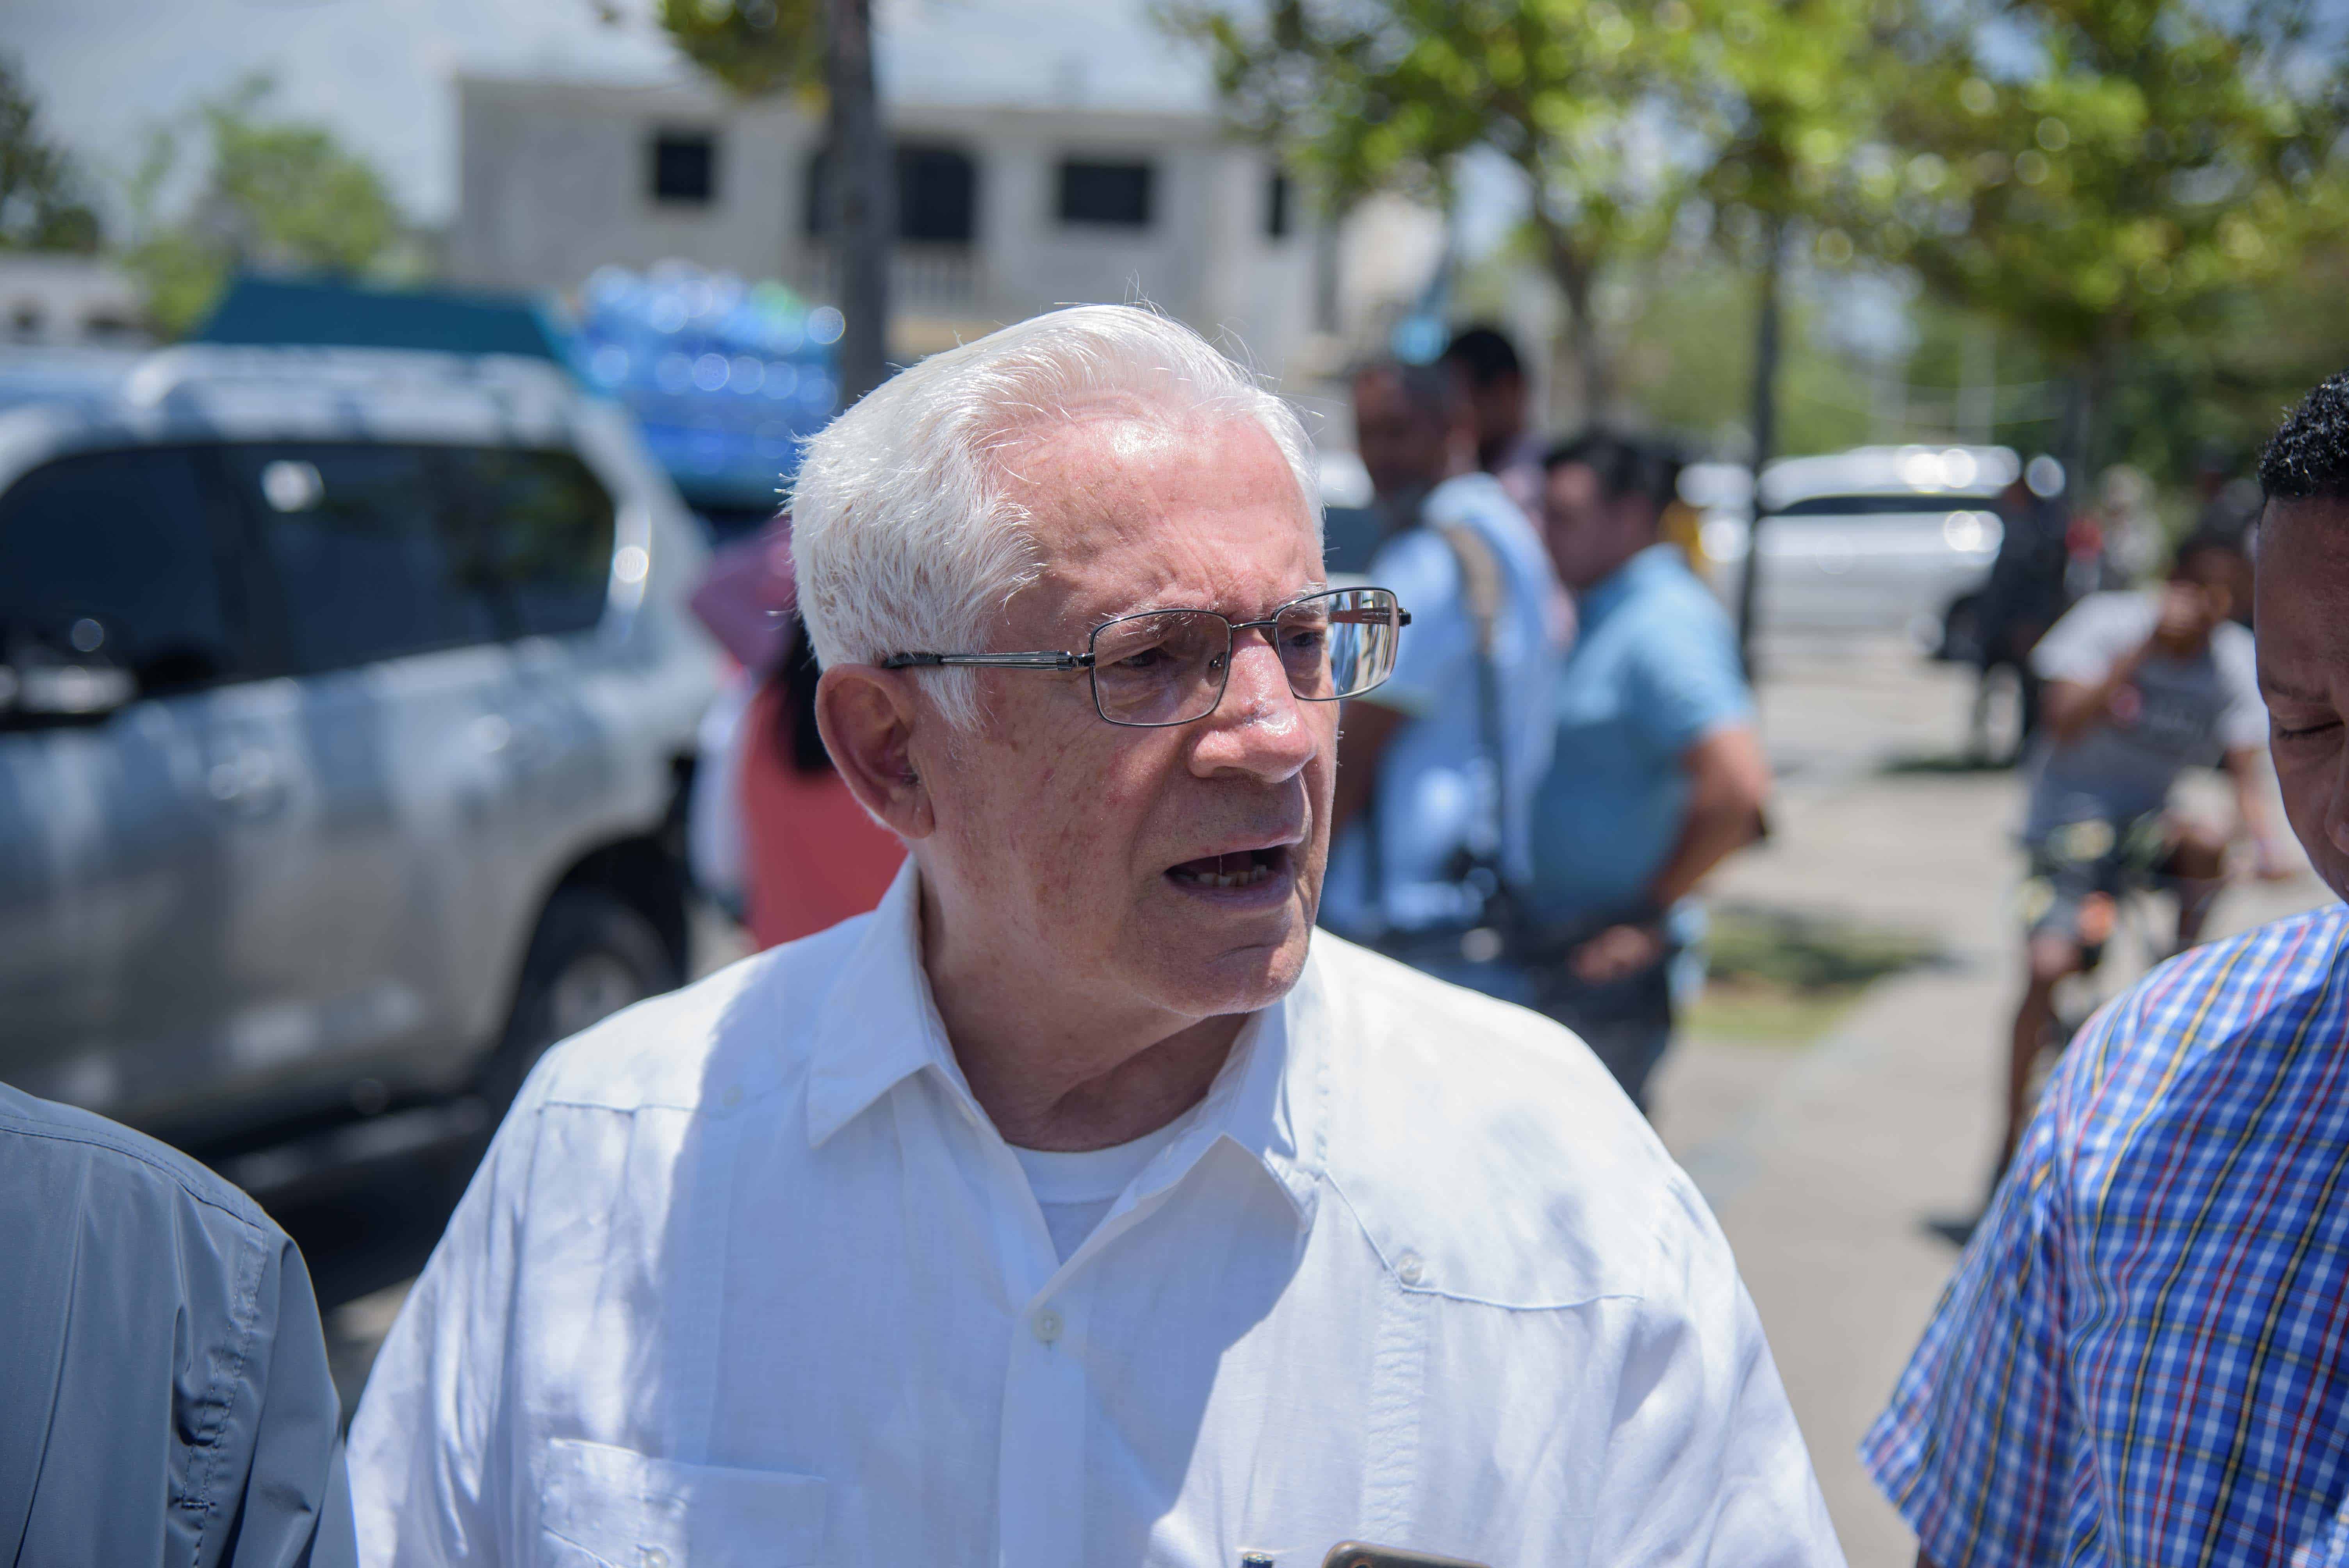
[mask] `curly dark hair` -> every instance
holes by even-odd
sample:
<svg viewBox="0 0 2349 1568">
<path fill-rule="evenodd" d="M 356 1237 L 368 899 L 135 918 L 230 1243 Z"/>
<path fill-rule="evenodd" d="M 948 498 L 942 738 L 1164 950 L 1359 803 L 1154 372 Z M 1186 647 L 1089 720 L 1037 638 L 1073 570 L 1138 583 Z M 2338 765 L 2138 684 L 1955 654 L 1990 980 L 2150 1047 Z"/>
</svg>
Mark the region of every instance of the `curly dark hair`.
<svg viewBox="0 0 2349 1568">
<path fill-rule="evenodd" d="M 2261 455 L 2258 477 L 2267 498 L 2271 500 L 2349 500 L 2349 370 L 2331 377 L 2309 394 L 2288 416 Z"/>
</svg>

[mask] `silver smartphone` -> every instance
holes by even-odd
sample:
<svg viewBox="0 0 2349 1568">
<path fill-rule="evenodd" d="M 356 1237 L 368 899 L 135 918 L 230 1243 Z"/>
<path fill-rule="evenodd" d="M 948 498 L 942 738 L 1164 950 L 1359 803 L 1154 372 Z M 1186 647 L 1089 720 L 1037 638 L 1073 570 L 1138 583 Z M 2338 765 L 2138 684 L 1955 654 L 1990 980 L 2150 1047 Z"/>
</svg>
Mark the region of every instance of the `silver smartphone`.
<svg viewBox="0 0 2349 1568">
<path fill-rule="evenodd" d="M 1485 1568 L 1485 1565 L 1447 1556 L 1348 1541 L 1332 1547 L 1325 1558 L 1321 1568 Z"/>
</svg>

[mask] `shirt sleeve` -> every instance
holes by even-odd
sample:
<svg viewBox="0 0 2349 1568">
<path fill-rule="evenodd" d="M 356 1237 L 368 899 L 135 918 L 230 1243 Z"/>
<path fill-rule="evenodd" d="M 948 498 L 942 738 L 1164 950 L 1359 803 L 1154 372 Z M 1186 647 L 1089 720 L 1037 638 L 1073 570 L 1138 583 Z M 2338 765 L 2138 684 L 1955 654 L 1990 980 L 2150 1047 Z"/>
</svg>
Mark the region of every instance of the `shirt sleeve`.
<svg viewBox="0 0 2349 1568">
<path fill-rule="evenodd" d="M 1734 648 L 1733 637 L 1723 617 L 1699 614 L 1671 614 L 1654 616 L 1653 634 L 1643 639 L 1630 666 L 1630 693 L 1626 713 L 1659 754 L 1675 756 L 1723 726 L 1751 720 L 1754 709 Z"/>
<path fill-rule="evenodd" d="M 233 1550 L 225 1560 L 232 1568 L 336 1568 L 355 1561 L 355 1542 L 343 1478 L 344 1457 L 336 1438 L 340 1414 L 312 1285 L 300 1254 L 291 1241 L 283 1241 L 266 1317 L 266 1348 L 260 1357 L 262 1398 L 255 1413 L 252 1458 L 235 1514 L 239 1521 Z"/>
<path fill-rule="evenodd" d="M 502 1527 L 511 1483 L 505 1357 L 516 1281 L 521 1226 L 547 1064 L 542 1062 L 508 1115 L 380 1350 L 351 1429 L 348 1448 L 350 1498 L 365 1568 L 438 1568 L 444 1564 L 494 1565 L 511 1560 Z"/>
<path fill-rule="evenodd" d="M 2084 1441 L 2069 1391 L 2064 1346 L 2067 1288 L 2063 1268 L 2062 1084 L 2104 1053 L 2095 1031 L 2110 1028 L 2108 1011 L 2075 1044 L 2025 1133 L 2021 1149 L 1882 1415 L 1859 1444 L 1862 1462 L 1918 1537 L 1920 1550 L 1940 1568 L 2018 1568 L 2063 1561 L 2067 1496 Z"/>
<path fill-rule="evenodd" d="M 336 1469 L 337 1404 L 307 1275 L 295 1244 L 246 1198 L 174 1152 L 98 1118 L 0 1090 L 0 1541 L 18 1563 L 218 1563 L 229 1568 L 295 1568 L 347 1561 L 348 1519 L 321 1530 Z"/>
<path fill-rule="evenodd" d="M 1727 1243 L 1700 1198 L 1682 1182 L 1674 1195 L 1682 1212 L 1661 1230 L 1672 1239 L 1661 1248 L 1635 1344 L 1623 1367 L 1619 1418 L 1609 1445 L 1601 1494 L 1622 1504 L 1605 1512 L 1588 1561 L 1661 1568 L 1838 1568 L 1844 1560 L 1754 1306 L 1738 1276 Z"/>
<path fill-rule="evenodd" d="M 1432 530 L 1421 528 L 1397 537 L 1381 550 L 1369 574 L 1372 584 L 1391 589 L 1413 619 L 1401 634 L 1395 667 L 1386 683 L 1363 698 L 1414 717 L 1423 717 L 1462 688 L 1461 665 L 1475 655 L 1474 631 L 1461 604 L 1459 564 L 1450 546 Z"/>
<path fill-rule="evenodd" d="M 2033 647 L 2030 655 L 2033 671 L 2044 679 L 2091 685 L 2104 680 L 2116 664 L 2147 634 L 2151 624 L 2143 622 L 2137 596 L 2120 593 L 2091 594 L 2064 614 Z"/>
</svg>

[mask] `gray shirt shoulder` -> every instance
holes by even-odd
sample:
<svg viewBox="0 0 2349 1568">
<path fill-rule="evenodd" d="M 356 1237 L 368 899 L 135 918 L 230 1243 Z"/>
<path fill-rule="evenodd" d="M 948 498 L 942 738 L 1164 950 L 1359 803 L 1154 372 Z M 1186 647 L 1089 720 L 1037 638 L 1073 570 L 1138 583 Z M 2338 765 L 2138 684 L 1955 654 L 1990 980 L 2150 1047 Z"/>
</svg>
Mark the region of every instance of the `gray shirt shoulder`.
<svg viewBox="0 0 2349 1568">
<path fill-rule="evenodd" d="M 2090 819 L 2122 821 L 2162 808 L 2178 776 L 2188 767 L 2215 765 L 2226 753 L 2263 746 L 2268 720 L 2257 684 L 2255 650 L 2251 633 L 2230 622 L 2217 627 L 2205 652 L 2187 660 L 2158 654 L 2145 660 L 2117 705 L 2066 745 L 2043 741 L 2034 755 L 2024 840 L 2034 844 L 2063 824 Z M 2147 641 L 2159 620 L 2159 601 L 2152 593 L 2106 593 L 2083 599 L 2045 634 L 2032 655 L 2033 666 L 2043 678 L 2094 686 Z"/>
<path fill-rule="evenodd" d="M 339 1494 L 338 1410 L 307 1273 L 293 1243 L 248 1197 L 186 1156 L 102 1118 L 0 1087 L 0 1559 L 63 1564 L 276 1565 L 351 1561 L 347 1502 Z"/>
</svg>

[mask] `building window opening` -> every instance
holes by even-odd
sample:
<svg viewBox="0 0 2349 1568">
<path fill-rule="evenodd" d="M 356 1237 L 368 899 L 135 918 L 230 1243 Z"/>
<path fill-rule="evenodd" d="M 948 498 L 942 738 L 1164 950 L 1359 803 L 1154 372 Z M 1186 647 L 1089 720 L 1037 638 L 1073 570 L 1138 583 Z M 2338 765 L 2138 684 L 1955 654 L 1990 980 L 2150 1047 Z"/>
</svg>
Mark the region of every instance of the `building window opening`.
<svg viewBox="0 0 2349 1568">
<path fill-rule="evenodd" d="M 940 146 L 900 146 L 895 154 L 898 238 L 908 242 L 968 244 L 975 240 L 976 170 L 971 159 L 955 148 Z"/>
<path fill-rule="evenodd" d="M 1266 238 L 1275 241 L 1285 240 L 1290 234 L 1292 221 L 1292 186 L 1288 176 L 1283 171 L 1274 170 L 1267 180 L 1264 213 L 1264 232 Z"/>
<path fill-rule="evenodd" d="M 704 131 L 662 130 L 656 133 L 652 146 L 652 195 L 657 203 L 708 205 L 716 200 L 717 150 L 715 136 Z"/>
<path fill-rule="evenodd" d="M 934 144 L 908 144 L 895 149 L 895 235 L 902 242 L 945 245 L 969 245 L 976 241 L 978 170 L 973 159 L 959 148 Z M 812 239 L 829 235 L 834 218 L 831 199 L 831 163 L 828 150 L 820 149 L 809 157 L 803 232 Z"/>
<path fill-rule="evenodd" d="M 1068 160 L 1060 164 L 1058 214 L 1063 223 L 1142 228 L 1151 225 L 1154 170 L 1150 163 Z"/>
</svg>

